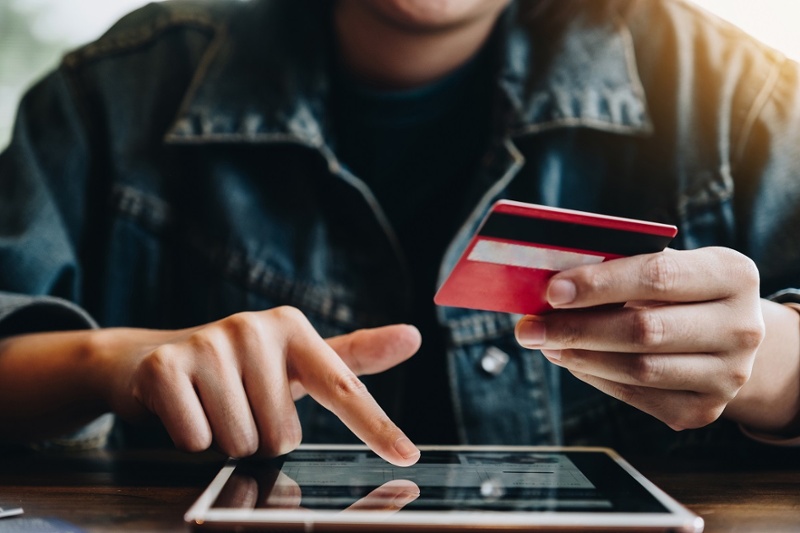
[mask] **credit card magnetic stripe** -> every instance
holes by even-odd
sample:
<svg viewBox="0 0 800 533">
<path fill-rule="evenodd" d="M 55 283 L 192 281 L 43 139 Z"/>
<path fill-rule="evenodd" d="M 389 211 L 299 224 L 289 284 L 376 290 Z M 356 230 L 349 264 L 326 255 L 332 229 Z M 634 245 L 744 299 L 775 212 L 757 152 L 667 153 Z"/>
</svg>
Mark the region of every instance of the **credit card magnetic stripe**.
<svg viewBox="0 0 800 533">
<path fill-rule="evenodd" d="M 478 239 L 467 260 L 526 268 L 532 268 L 556 271 L 561 271 L 584 265 L 600 263 L 606 258 L 601 255 L 585 254 L 569 251 L 495 241 L 487 239 Z"/>
<path fill-rule="evenodd" d="M 501 213 L 492 213 L 478 233 L 479 237 L 485 237 L 516 241 L 521 244 L 541 245 L 572 249 L 609 255 L 626 256 L 663 251 L 673 237 L 626 230 L 586 225 L 563 221 L 525 217 Z"/>
</svg>

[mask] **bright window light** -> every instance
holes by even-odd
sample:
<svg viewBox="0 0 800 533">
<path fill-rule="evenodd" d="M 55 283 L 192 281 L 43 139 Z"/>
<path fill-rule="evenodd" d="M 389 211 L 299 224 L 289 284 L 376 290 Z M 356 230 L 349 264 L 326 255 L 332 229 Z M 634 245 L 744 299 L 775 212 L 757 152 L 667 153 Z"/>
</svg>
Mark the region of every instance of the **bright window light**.
<svg viewBox="0 0 800 533">
<path fill-rule="evenodd" d="M 800 2 L 796 0 L 694 0 L 696 4 L 717 15 L 731 22 L 764 43 L 780 51 L 795 60 L 800 60 L 800 31 L 797 26 L 800 21 Z"/>
<path fill-rule="evenodd" d="M 148 0 L 10 0 L 12 9 L 29 17 L 31 21 L 31 30 L 35 37 L 44 42 L 66 43 L 71 46 L 79 45 L 97 38 L 116 21 L 129 12 L 145 4 Z"/>
<path fill-rule="evenodd" d="M 0 0 L 0 150 L 4 149 L 10 139 L 15 114 L 22 94 L 35 80 L 54 68 L 65 51 L 96 39 L 125 14 L 153 0 Z"/>
</svg>

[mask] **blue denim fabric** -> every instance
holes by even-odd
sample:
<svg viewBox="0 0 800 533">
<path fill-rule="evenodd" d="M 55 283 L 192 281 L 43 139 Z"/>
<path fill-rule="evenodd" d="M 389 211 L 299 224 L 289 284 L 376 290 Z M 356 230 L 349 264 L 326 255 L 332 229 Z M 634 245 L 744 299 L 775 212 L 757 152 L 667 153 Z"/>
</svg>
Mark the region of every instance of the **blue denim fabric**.
<svg viewBox="0 0 800 533">
<path fill-rule="evenodd" d="M 249 2 L 169 2 L 152 5 L 125 18 L 100 40 L 66 56 L 60 68 L 29 92 L 21 107 L 12 144 L 0 159 L 0 320 L 9 321 L 43 298 L 62 298 L 81 308 L 101 326 L 176 328 L 204 323 L 233 313 L 287 304 L 303 309 L 323 336 L 394 322 L 408 304 L 406 266 L 392 228 L 370 190 L 338 163 L 326 113 L 330 37 L 327 11 L 309 0 L 256 0 Z M 538 30 L 509 12 L 499 28 L 505 44 L 498 58 L 495 139 L 472 180 L 464 183 L 469 212 L 450 244 L 439 272 L 443 280 L 491 203 L 504 198 L 677 224 L 680 231 L 674 247 L 728 246 L 751 256 L 761 269 L 763 295 L 800 286 L 800 110 L 797 65 L 681 1 L 636 2 L 615 20 L 574 19 L 557 42 L 541 42 Z M 589 443 L 629 447 L 663 446 L 675 439 L 665 426 L 564 376 L 537 353 L 519 348 L 512 335 L 517 316 L 440 307 L 437 314 L 448 335 L 448 364 L 460 439 L 469 443 Z M 340 441 L 352 438 L 339 422 L 310 400 L 299 402 L 306 441 Z M 76 320 L 42 306 L 25 331 L 75 328 Z M 508 356 L 499 367 L 485 364 L 497 348 Z"/>
</svg>

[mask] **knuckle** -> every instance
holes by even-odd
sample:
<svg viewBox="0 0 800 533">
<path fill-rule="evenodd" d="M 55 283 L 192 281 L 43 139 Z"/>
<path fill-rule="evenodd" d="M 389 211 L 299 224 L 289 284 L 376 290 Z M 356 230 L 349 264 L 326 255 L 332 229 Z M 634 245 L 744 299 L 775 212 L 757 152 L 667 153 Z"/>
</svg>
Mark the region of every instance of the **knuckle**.
<svg viewBox="0 0 800 533">
<path fill-rule="evenodd" d="M 309 323 L 307 318 L 301 310 L 293 306 L 285 305 L 273 309 L 269 312 L 281 323 L 303 326 L 307 326 Z"/>
<path fill-rule="evenodd" d="M 734 265 L 735 273 L 734 279 L 737 279 L 739 285 L 753 289 L 757 289 L 760 284 L 760 274 L 756 263 L 750 258 L 735 250 L 726 248 L 719 248 L 721 255 L 720 260 L 730 265 Z"/>
<path fill-rule="evenodd" d="M 728 377 L 732 387 L 734 389 L 734 393 L 740 389 L 749 381 L 752 371 L 752 360 L 750 360 L 750 364 L 744 365 L 735 365 L 730 371 Z"/>
<path fill-rule="evenodd" d="M 576 270 L 576 277 L 574 280 L 580 288 L 580 293 L 590 293 L 601 294 L 606 293 L 610 289 L 611 283 L 609 277 L 601 269 L 587 268 Z"/>
<path fill-rule="evenodd" d="M 755 350 L 760 346 L 765 336 L 765 323 L 761 320 L 743 326 L 737 329 L 734 334 L 737 344 L 742 348 L 748 350 Z"/>
<path fill-rule="evenodd" d="M 733 382 L 733 386 L 735 387 L 737 392 L 749 381 L 753 371 L 753 366 L 747 366 L 749 367 L 739 369 L 732 374 L 731 378 Z"/>
<path fill-rule="evenodd" d="M 659 358 L 647 356 L 631 356 L 628 360 L 627 373 L 634 381 L 643 385 L 650 385 L 658 383 L 662 379 L 664 372 L 664 366 Z"/>
<path fill-rule="evenodd" d="M 290 344 L 292 340 L 297 338 L 301 339 L 317 333 L 304 313 L 296 307 L 286 305 L 271 309 L 268 313 L 274 324 L 279 337 L 282 338 L 284 343 Z"/>
<path fill-rule="evenodd" d="M 581 346 L 581 341 L 584 337 L 584 333 L 581 327 L 581 321 L 573 320 L 556 320 L 554 316 L 553 320 L 548 321 L 547 328 L 548 340 L 554 340 L 565 347 L 577 348 Z"/>
<path fill-rule="evenodd" d="M 737 391 L 741 389 L 749 380 L 752 372 L 741 370 L 743 371 L 738 371 L 731 374 L 730 378 L 733 388 Z"/>
<path fill-rule="evenodd" d="M 187 344 L 192 349 L 192 354 L 197 362 L 197 367 L 207 371 L 219 372 L 225 367 L 224 355 L 225 351 L 222 347 L 221 337 L 220 332 L 213 328 L 208 328 L 195 333 L 188 339 Z"/>
<path fill-rule="evenodd" d="M 631 340 L 636 345 L 645 348 L 652 348 L 657 347 L 663 343 L 666 332 L 666 326 L 661 315 L 649 308 L 643 308 L 632 311 L 631 322 Z"/>
<path fill-rule="evenodd" d="M 645 262 L 642 276 L 642 282 L 646 289 L 656 295 L 670 293 L 676 287 L 680 269 L 679 265 L 674 258 L 667 254 L 659 253 L 650 256 Z"/>
<path fill-rule="evenodd" d="M 138 370 L 146 383 L 150 383 L 155 385 L 172 383 L 175 377 L 180 371 L 177 354 L 175 347 L 171 345 L 162 345 L 153 350 L 148 356 L 143 359 L 139 366 Z"/>
<path fill-rule="evenodd" d="M 261 321 L 256 313 L 250 312 L 241 312 L 232 315 L 223 320 L 221 325 L 225 333 L 237 339 L 252 338 L 256 338 L 260 336 L 262 326 Z"/>
<path fill-rule="evenodd" d="M 333 384 L 333 397 L 340 403 L 348 403 L 354 399 L 362 398 L 369 395 L 366 385 L 354 374 L 350 372 L 346 372 L 335 376 Z"/>
</svg>

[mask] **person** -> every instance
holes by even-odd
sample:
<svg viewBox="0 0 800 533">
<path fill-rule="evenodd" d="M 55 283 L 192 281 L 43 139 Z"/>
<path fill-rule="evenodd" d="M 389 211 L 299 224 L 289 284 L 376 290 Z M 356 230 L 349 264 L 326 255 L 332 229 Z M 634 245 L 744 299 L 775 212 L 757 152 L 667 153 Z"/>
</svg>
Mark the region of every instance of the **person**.
<svg viewBox="0 0 800 533">
<path fill-rule="evenodd" d="M 126 17 L 98 41 L 67 55 L 59 68 L 30 91 L 20 107 L 13 140 L 0 159 L 0 433 L 5 442 L 41 446 L 142 445 L 168 436 L 181 450 L 198 451 L 212 446 L 231 456 L 283 454 L 305 441 L 340 442 L 357 437 L 394 465 L 411 465 L 420 457 L 416 443 L 601 444 L 656 451 L 695 442 L 735 447 L 754 439 L 793 444 L 800 430 L 800 249 L 795 234 L 800 204 L 800 102 L 798 65 L 684 1 L 339 0 L 332 2 L 285 0 L 156 3 Z M 503 198 L 676 224 L 680 232 L 668 250 L 559 272 L 547 287 L 552 314 L 522 317 L 433 305 L 432 297 L 492 202 Z"/>
</svg>

